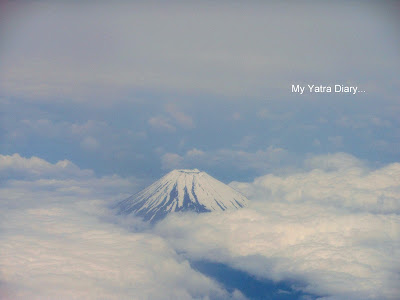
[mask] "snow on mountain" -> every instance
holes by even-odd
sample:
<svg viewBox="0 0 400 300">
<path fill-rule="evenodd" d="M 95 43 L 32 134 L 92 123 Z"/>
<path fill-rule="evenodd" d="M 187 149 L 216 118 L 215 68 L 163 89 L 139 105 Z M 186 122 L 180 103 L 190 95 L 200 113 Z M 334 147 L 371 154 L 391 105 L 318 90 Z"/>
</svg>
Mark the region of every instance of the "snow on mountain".
<svg viewBox="0 0 400 300">
<path fill-rule="evenodd" d="M 212 177 L 206 173 L 195 169 L 192 170 L 182 169 L 172 171 L 148 187 L 136 194 L 118 203 L 117 208 L 118 212 L 122 214 L 128 214 L 133 213 L 141 217 L 147 221 L 155 222 L 162 219 L 168 214 L 174 212 L 178 212 L 191 211 L 199 213 L 217 211 L 223 211 L 231 209 L 238 209 L 247 206 L 248 199 L 232 188 Z"/>
</svg>

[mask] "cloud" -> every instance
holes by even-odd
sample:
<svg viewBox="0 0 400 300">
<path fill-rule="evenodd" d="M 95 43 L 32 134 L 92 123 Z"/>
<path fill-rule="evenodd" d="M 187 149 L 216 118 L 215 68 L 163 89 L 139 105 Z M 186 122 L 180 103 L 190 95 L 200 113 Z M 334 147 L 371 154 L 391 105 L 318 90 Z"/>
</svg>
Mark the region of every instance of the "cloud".
<svg viewBox="0 0 400 300">
<path fill-rule="evenodd" d="M 14 18 L 7 18 L 3 35 L 1 85 L 4 94 L 28 98 L 35 101 L 85 101 L 107 102 L 121 99 L 133 101 L 129 94 L 132 89 L 200 93 L 219 95 L 264 97 L 273 94 L 288 95 L 289 87 L 294 81 L 302 80 L 331 82 L 351 80 L 359 82 L 360 86 L 376 86 L 366 91 L 376 94 L 387 90 L 398 73 L 396 22 L 385 13 L 386 9 L 390 10 L 390 4 L 382 5 L 383 9 L 377 9 L 374 4 L 366 3 L 356 8 L 348 7 L 342 3 L 293 5 L 294 11 L 288 11 L 285 5 L 257 3 L 250 5 L 233 5 L 227 12 L 224 4 L 215 4 L 211 10 L 208 4 L 191 2 L 184 5 L 173 3 L 169 6 L 133 3 L 84 5 L 73 3 L 53 3 L 41 1 L 18 7 Z M 387 78 L 365 78 L 359 74 L 388 74 Z M 342 15 L 342 27 L 337 27 L 337 20 L 334 15 Z M 318 23 L 318 30 L 308 34 Z M 360 54 L 350 58 L 349 52 Z M 108 19 L 107 25 L 103 21 L 105 15 Z M 264 36 L 260 40 L 260 27 Z M 373 63 L 377 56 L 380 63 Z M 279 45 L 270 43 L 279 40 Z"/>
<path fill-rule="evenodd" d="M 367 169 L 367 163 L 349 154 L 341 152 L 337 153 L 331 154 L 317 155 L 310 157 L 305 160 L 303 164 L 305 168 L 310 169 L 318 169 L 326 171 L 336 171 L 349 169 L 356 168 L 360 170 Z"/>
<path fill-rule="evenodd" d="M 161 238 L 151 234 L 126 232 L 116 225 L 101 223 L 98 219 L 70 209 L 54 207 L 43 207 L 34 209 L 19 210 L 2 217 L 3 229 L 1 236 L 2 248 L 0 259 L 2 283 L 7 287 L 11 299 L 42 299 L 46 298 L 69 299 L 73 298 L 88 299 L 96 299 L 100 298 L 114 299 L 206 299 L 211 296 L 221 299 L 228 299 L 232 296 L 210 279 L 192 269 L 187 261 L 180 258 L 172 248 Z"/>
<path fill-rule="evenodd" d="M 171 104 L 170 104 L 166 106 L 166 112 L 170 114 L 178 124 L 182 126 L 183 128 L 190 129 L 195 127 L 194 124 L 192 117 L 189 116 L 180 111 L 175 105 Z"/>
<path fill-rule="evenodd" d="M 88 120 L 84 122 L 57 121 L 52 120 L 48 119 L 24 119 L 19 122 L 19 127 L 18 129 L 22 130 L 27 134 L 36 134 L 40 136 L 44 136 L 52 138 L 60 135 L 72 137 L 80 137 L 88 135 L 98 135 L 110 131 L 109 125 L 105 121 Z"/>
<path fill-rule="evenodd" d="M 364 115 L 342 116 L 335 122 L 337 125 L 348 128 L 357 129 L 368 128 L 372 126 L 377 127 L 381 127 L 388 128 L 392 126 L 391 122 L 388 120 L 383 120 L 380 118 L 376 116 L 371 116 L 369 113 L 368 115 Z"/>
<path fill-rule="evenodd" d="M 80 144 L 82 148 L 88 151 L 93 151 L 99 148 L 99 142 L 94 138 L 90 136 L 89 136 L 85 138 L 84 139 Z"/>
<path fill-rule="evenodd" d="M 74 172 L 62 167 L 63 163 L 51 163 L 39 158 L 24 158 L 16 154 L 2 157 L 0 174 L 10 174 L 0 187 L 0 214 L 1 226 L 0 239 L 3 249 L 0 254 L 0 272 L 1 292 L 14 299 L 71 298 L 123 298 L 154 299 L 177 298 L 186 299 L 214 297 L 219 299 L 244 298 L 238 291 L 229 293 L 212 280 L 193 270 L 187 261 L 205 259 L 226 264 L 260 278 L 292 282 L 296 288 L 312 294 L 323 295 L 325 299 L 396 299 L 399 293 L 400 239 L 400 183 L 400 164 L 396 163 L 372 170 L 365 162 L 343 152 L 311 157 L 304 161 L 304 169 L 282 175 L 270 174 L 256 178 L 252 183 L 234 182 L 230 185 L 247 195 L 252 202 L 249 208 L 227 213 L 171 215 L 152 229 L 133 217 L 113 216 L 106 207 L 117 198 L 125 195 L 139 185 L 133 177 L 129 180 L 116 176 L 98 177 L 75 166 Z M 194 148 L 190 153 L 193 157 L 207 155 L 203 151 Z M 171 161 L 177 158 L 172 154 Z"/>
<path fill-rule="evenodd" d="M 34 156 L 30 158 L 21 157 L 18 153 L 11 155 L 0 155 L 0 175 L 4 178 L 26 177 L 31 178 L 43 178 L 50 177 L 54 178 L 77 177 L 93 176 L 93 172 L 90 170 L 82 170 L 70 161 L 66 160 L 59 161 L 54 164 L 52 164 L 40 158 Z"/>
<path fill-rule="evenodd" d="M 258 277 L 276 280 L 289 280 L 303 291 L 322 296 L 326 299 L 397 299 L 400 291 L 397 284 L 400 272 L 400 181 L 400 164 L 396 163 L 390 164 L 378 169 L 370 169 L 365 162 L 345 153 L 334 154 L 311 157 L 304 162 L 305 169 L 283 175 L 270 174 L 256 178 L 252 183 L 232 182 L 231 186 L 248 196 L 251 201 L 250 208 L 228 213 L 197 215 L 172 215 L 157 226 L 156 231 L 170 242 L 173 247 L 191 259 L 205 259 L 226 264 L 245 271 Z"/>
<path fill-rule="evenodd" d="M 269 110 L 265 108 L 262 109 L 256 112 L 256 114 L 258 118 L 266 120 L 285 121 L 289 120 L 292 116 L 292 113 L 290 112 L 286 112 L 280 113 L 276 112 L 272 112 Z"/>
<path fill-rule="evenodd" d="M 52 164 L 42 159 L 34 158 L 27 159 L 16 154 L 12 156 L 1 156 L 2 161 L 8 164 L 0 172 L 8 172 L 15 169 L 27 176 L 12 177 L 13 172 L 0 187 L 0 219 L 1 225 L 0 240 L 2 247 L 0 254 L 0 294 L 13 299 L 69 299 L 73 298 L 86 299 L 192 299 L 245 299 L 238 291 L 229 292 L 220 287 L 217 283 L 192 269 L 187 260 L 183 258 L 160 237 L 150 232 L 145 233 L 136 230 L 147 226 L 134 218 L 116 218 L 106 207 L 137 184 L 133 178 L 129 180 L 114 176 L 96 178 L 92 172 L 81 172 L 78 167 L 73 174 L 65 167 L 63 162 Z M 56 169 L 58 176 L 52 177 Z M 33 170 L 41 171 L 32 175 Z"/>
<path fill-rule="evenodd" d="M 138 161 L 143 161 L 144 153 L 148 154 L 143 148 L 152 147 L 145 142 L 147 138 L 146 125 L 144 121 L 138 121 L 139 125 L 130 123 L 127 127 L 126 121 L 117 122 L 113 121 L 116 114 L 121 115 L 121 111 L 115 111 L 111 112 L 112 117 L 103 115 L 90 107 L 79 107 L 80 116 L 75 116 L 77 108 L 69 105 L 65 106 L 56 104 L 61 113 L 42 112 L 48 109 L 43 107 L 27 108 L 20 103 L 6 104 L 7 116 L 5 120 L 1 146 L 7 153 L 21 152 L 25 155 L 32 153 L 46 157 L 50 155 L 49 148 L 51 148 L 51 159 L 67 158 L 91 168 L 104 174 L 120 171 L 123 167 L 126 171 L 126 162 L 128 158 L 132 164 L 129 169 L 132 170 Z M 44 114 L 51 118 L 35 118 L 31 116 Z M 139 141 L 144 147 L 138 147 Z M 108 107 L 106 115 L 110 113 Z M 98 164 L 99 160 L 105 164 Z M 95 121 L 92 117 L 99 118 Z M 103 169 L 108 166 L 108 171 Z"/>
<path fill-rule="evenodd" d="M 148 120 L 148 124 L 152 126 L 154 128 L 160 130 L 172 132 L 176 131 L 176 130 L 175 126 L 171 125 L 169 120 L 163 117 L 157 116 L 159 117 L 153 117 Z"/>
<path fill-rule="evenodd" d="M 53 164 L 43 159 L 37 157 L 25 158 L 16 153 L 12 155 L 0 155 L 0 178 L 2 179 L 0 192 L 1 204 L 7 207 L 17 207 L 31 205 L 35 206 L 42 204 L 46 201 L 61 202 L 76 198 L 84 197 L 85 198 L 91 197 L 92 200 L 121 199 L 137 191 L 144 185 L 146 180 L 132 177 L 124 178 L 117 175 L 109 175 L 100 177 L 96 176 L 92 170 L 81 169 L 70 161 L 66 160 L 59 161 Z M 29 195 L 31 201 L 20 201 L 25 195 Z"/>
<path fill-rule="evenodd" d="M 165 110 L 169 116 L 160 116 L 152 117 L 148 120 L 148 124 L 155 129 L 162 131 L 175 132 L 177 126 L 181 127 L 185 129 L 191 129 L 195 127 L 194 124 L 193 119 L 189 116 L 180 111 L 176 106 L 172 104 L 167 104 Z"/>
<path fill-rule="evenodd" d="M 350 155 L 342 153 L 337 154 L 316 156 L 305 161 L 305 166 L 313 169 L 309 171 L 289 174 L 285 176 L 279 176 L 271 174 L 256 178 L 253 183 L 231 183 L 236 187 L 243 190 L 246 194 L 252 197 L 270 199 L 278 199 L 287 203 L 300 203 L 305 202 L 317 205 L 324 205 L 356 211 L 385 214 L 390 213 L 400 213 L 400 186 L 397 179 L 400 175 L 400 163 L 390 164 L 380 169 L 370 170 L 364 162 Z"/>
<path fill-rule="evenodd" d="M 171 153 L 167 153 L 163 155 L 161 159 L 162 167 L 163 169 L 170 170 L 178 168 L 180 168 L 182 164 L 183 160 L 183 158 L 177 154 Z"/>
<path fill-rule="evenodd" d="M 99 149 L 100 140 L 104 140 L 108 141 L 115 139 L 116 135 L 110 126 L 105 121 L 89 120 L 83 122 L 59 121 L 48 119 L 24 119 L 20 120 L 10 120 L 8 131 L 6 134 L 6 140 L 10 140 L 16 142 L 25 142 L 32 138 L 44 140 L 56 140 L 61 138 L 65 141 L 69 141 L 72 145 L 76 142 L 83 150 L 91 151 Z"/>
<path fill-rule="evenodd" d="M 194 148 L 192 149 L 188 151 L 187 151 L 186 155 L 189 157 L 196 157 L 205 155 L 205 152 L 201 150 Z"/>
<path fill-rule="evenodd" d="M 280 281 L 288 280 L 295 283 L 303 291 L 318 295 L 324 295 L 328 299 L 396 299 L 399 291 L 397 286 L 399 267 L 399 233 L 400 216 L 393 215 L 354 214 L 324 207 L 317 207 L 313 205 L 272 203 L 267 202 L 259 206 L 230 213 L 200 215 L 178 215 L 170 217 L 158 225 L 157 231 L 171 243 L 175 249 L 184 253 L 191 259 L 204 259 L 223 263 L 245 271 L 255 276 Z"/>
<path fill-rule="evenodd" d="M 224 176 L 239 168 L 243 172 L 246 158 L 251 162 L 245 178 L 266 173 L 268 164 L 262 157 L 251 159 L 251 154 L 273 145 L 300 156 L 306 153 L 335 150 L 350 152 L 385 164 L 398 158 L 398 105 L 397 95 L 399 62 L 395 42 L 398 38 L 388 18 L 372 5 L 364 3 L 358 9 L 346 7 L 343 3 L 293 5 L 298 8 L 289 11 L 285 5 L 256 3 L 232 5 L 227 12 L 224 5 L 195 2 L 166 6 L 135 3 L 108 4 L 104 2 L 92 4 L 33 1 L 26 5 L 17 5 L 17 12 L 5 21 L 1 38 L 0 101 L 3 113 L 0 140 L 5 154 L 16 152 L 59 160 L 65 158 L 103 173 L 116 172 L 139 175 L 143 172 L 162 174 L 158 157 L 152 150 L 161 146 L 169 153 L 185 156 L 185 152 L 193 148 L 215 154 L 220 151 L 243 149 L 245 153 L 221 154 L 219 162 L 210 161 L 209 165 L 225 167 Z M 327 83 L 352 80 L 362 88 L 367 81 L 378 88 L 352 98 L 317 95 L 311 99 L 290 93 L 291 83 Z M 364 123 L 367 127 L 341 126 L 333 133 L 332 125 L 342 119 Z M 332 12 L 342 16 L 343 26 L 339 28 Z M 238 157 L 231 168 L 223 156 Z M 368 51 L 350 59 L 361 48 Z M 317 138 L 321 146 L 311 146 Z M 253 142 L 244 137 L 257 136 Z M 316 23 L 319 29 L 310 35 Z M 185 146 L 181 148 L 180 140 L 185 140 Z M 140 141 L 143 134 L 149 139 Z M 262 161 L 258 167 L 254 159 Z M 242 119 L 235 123 L 232 117 Z M 375 74 L 373 79 L 364 75 Z"/>
<path fill-rule="evenodd" d="M 240 148 L 247 148 L 253 143 L 256 138 L 254 135 L 247 135 L 242 138 L 239 143 L 234 146 L 236 146 Z"/>
</svg>

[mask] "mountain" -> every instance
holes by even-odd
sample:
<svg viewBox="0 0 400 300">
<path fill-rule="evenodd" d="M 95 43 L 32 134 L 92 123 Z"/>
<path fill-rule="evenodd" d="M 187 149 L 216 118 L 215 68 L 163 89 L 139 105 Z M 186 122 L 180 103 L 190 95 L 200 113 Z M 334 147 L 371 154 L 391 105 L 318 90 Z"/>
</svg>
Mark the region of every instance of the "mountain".
<svg viewBox="0 0 400 300">
<path fill-rule="evenodd" d="M 204 172 L 194 169 L 192 170 L 183 169 L 172 171 L 148 187 L 136 194 L 118 203 L 116 207 L 120 214 L 128 214 L 133 213 L 138 216 L 142 217 L 145 221 L 156 222 L 166 217 L 168 213 L 191 211 L 199 213 L 217 211 L 223 211 L 231 209 L 238 209 L 247 206 L 248 199 L 235 190 Z"/>
</svg>

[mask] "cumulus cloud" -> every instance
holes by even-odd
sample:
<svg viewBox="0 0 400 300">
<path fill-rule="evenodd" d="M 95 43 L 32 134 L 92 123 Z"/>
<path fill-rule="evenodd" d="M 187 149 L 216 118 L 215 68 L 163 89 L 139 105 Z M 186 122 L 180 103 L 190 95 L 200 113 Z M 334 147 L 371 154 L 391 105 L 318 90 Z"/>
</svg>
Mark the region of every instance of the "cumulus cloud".
<svg viewBox="0 0 400 300">
<path fill-rule="evenodd" d="M 128 192 L 128 180 L 115 176 L 98 178 L 91 173 L 76 173 L 50 178 L 54 168 L 62 172 L 58 163 L 52 164 L 39 158 L 29 159 L 17 155 L 1 157 L 9 164 L 2 172 L 12 169 L 25 170 L 26 176 L 9 177 L 0 187 L 0 213 L 2 250 L 0 254 L 0 292 L 13 299 L 72 298 L 118 298 L 143 299 L 244 298 L 238 291 L 230 293 L 210 279 L 192 269 L 188 261 L 202 259 L 227 264 L 259 278 L 293 282 L 293 288 L 329 299 L 397 299 L 399 292 L 398 284 L 400 271 L 400 219 L 399 215 L 400 189 L 400 165 L 396 163 L 372 170 L 365 162 L 345 153 L 309 157 L 304 163 L 304 169 L 284 175 L 270 174 L 256 178 L 252 183 L 232 182 L 232 186 L 248 196 L 251 201 L 250 207 L 233 212 L 202 214 L 174 214 L 152 228 L 131 216 L 125 217 L 111 215 L 106 207 L 114 198 L 118 190 Z M 47 166 L 41 173 L 30 175 L 37 164 Z M 206 155 L 201 150 L 193 149 L 191 156 Z"/>
<path fill-rule="evenodd" d="M 334 154 L 311 157 L 304 162 L 305 169 L 291 174 L 281 175 L 270 174 L 257 178 L 251 183 L 232 182 L 231 186 L 247 195 L 251 201 L 250 208 L 228 213 L 201 215 L 175 215 L 166 219 L 156 227 L 156 231 L 171 242 L 174 247 L 192 259 L 203 259 L 224 263 L 259 277 L 275 280 L 290 280 L 303 291 L 322 296 L 327 299 L 397 299 L 400 292 L 398 286 L 400 266 L 400 180 L 400 166 L 397 162 L 378 169 L 370 169 L 365 162 L 345 153 Z"/>
<path fill-rule="evenodd" d="M 245 299 L 239 291 L 229 292 L 220 287 L 216 282 L 192 269 L 188 261 L 177 254 L 164 239 L 150 232 L 146 233 L 138 232 L 135 228 L 147 227 L 135 218 L 118 218 L 112 215 L 106 207 L 136 184 L 116 176 L 97 178 L 93 174 L 77 170 L 73 173 L 69 173 L 63 162 L 52 164 L 40 158 L 23 158 L 16 154 L 12 156 L 1 156 L 2 162 L 7 162 L 7 166 L 0 171 L 7 172 L 12 168 L 28 174 L 22 178 L 10 175 L 0 188 L 0 219 L 1 225 L 0 240 L 3 248 L 0 254 L 0 288 L 2 297 L 14 299 L 69 299 L 73 298 L 86 299 L 186 299 Z M 56 169 L 58 173 L 57 178 L 49 178 Z M 32 176 L 33 170 L 40 170 Z"/>
<path fill-rule="evenodd" d="M 234 212 L 218 214 L 172 216 L 158 225 L 157 231 L 171 242 L 174 247 L 192 259 L 203 259 L 228 264 L 233 267 L 243 270 L 260 278 L 266 278 L 278 281 L 285 280 L 297 282 L 297 287 L 306 292 L 326 297 L 326 299 L 397 299 L 399 291 L 397 284 L 399 278 L 399 250 L 400 240 L 399 231 L 400 217 L 396 215 L 351 214 L 347 212 L 304 204 L 265 203 L 264 205 Z"/>
<path fill-rule="evenodd" d="M 293 173 L 285 176 L 279 176 L 271 174 L 256 178 L 253 183 L 232 183 L 233 186 L 241 190 L 250 197 L 269 199 L 278 199 L 287 203 L 300 203 L 305 202 L 314 204 L 345 208 L 351 210 L 375 213 L 400 213 L 400 163 L 394 163 L 373 171 L 362 161 L 348 154 L 338 153 L 339 154 L 316 156 L 305 161 L 305 165 L 311 171 Z"/>
<path fill-rule="evenodd" d="M 210 279 L 192 269 L 187 261 L 179 257 L 175 251 L 161 238 L 151 234 L 127 232 L 117 226 L 99 222 L 97 218 L 69 209 L 54 207 L 44 207 L 35 209 L 19 210 L 2 217 L 2 232 L 1 236 L 2 248 L 0 259 L 2 281 L 10 298 L 15 299 L 69 299 L 73 298 L 86 299 L 207 299 L 211 296 L 220 299 L 229 299 L 231 295 Z M 236 293 L 239 299 L 240 294 Z"/>
<path fill-rule="evenodd" d="M 11 155 L 0 155 L 0 174 L 1 182 L 0 197 L 1 201 L 0 205 L 5 208 L 36 207 L 48 203 L 62 203 L 72 201 L 79 198 L 101 201 L 121 199 L 137 191 L 144 185 L 144 179 L 134 178 L 135 177 L 123 178 L 115 174 L 100 177 L 96 176 L 92 170 L 81 169 L 70 161 L 66 160 L 51 163 L 43 159 L 37 157 L 25 158 L 17 154 Z"/>
<path fill-rule="evenodd" d="M 83 170 L 81 169 L 71 162 L 67 160 L 58 161 L 56 164 L 52 164 L 40 158 L 34 156 L 30 158 L 21 157 L 18 153 L 11 155 L 0 155 L 0 176 L 7 179 L 19 177 L 27 178 L 25 177 L 34 178 L 48 178 L 49 176 L 53 178 L 78 177 L 93 176 L 93 172 L 90 170 Z"/>
<path fill-rule="evenodd" d="M 303 164 L 306 169 L 310 170 L 314 169 L 318 169 L 326 171 L 336 171 L 349 169 L 354 168 L 361 170 L 367 169 L 367 164 L 361 160 L 349 154 L 341 152 L 338 153 L 313 156 L 306 159 Z"/>
</svg>

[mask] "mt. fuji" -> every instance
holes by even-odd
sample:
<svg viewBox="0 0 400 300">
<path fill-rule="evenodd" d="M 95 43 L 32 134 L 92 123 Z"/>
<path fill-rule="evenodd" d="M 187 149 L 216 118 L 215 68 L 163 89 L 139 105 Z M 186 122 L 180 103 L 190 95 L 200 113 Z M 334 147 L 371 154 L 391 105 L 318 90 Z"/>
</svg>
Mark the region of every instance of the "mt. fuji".
<svg viewBox="0 0 400 300">
<path fill-rule="evenodd" d="M 145 221 L 156 222 L 166 217 L 169 213 L 190 211 L 199 213 L 217 211 L 223 211 L 231 209 L 238 209 L 247 206 L 248 199 L 232 188 L 207 174 L 196 169 L 191 170 L 185 169 L 172 171 L 148 187 L 136 194 L 118 203 L 116 207 L 120 214 L 128 214 L 133 213 L 138 216 L 142 217 Z"/>
</svg>

